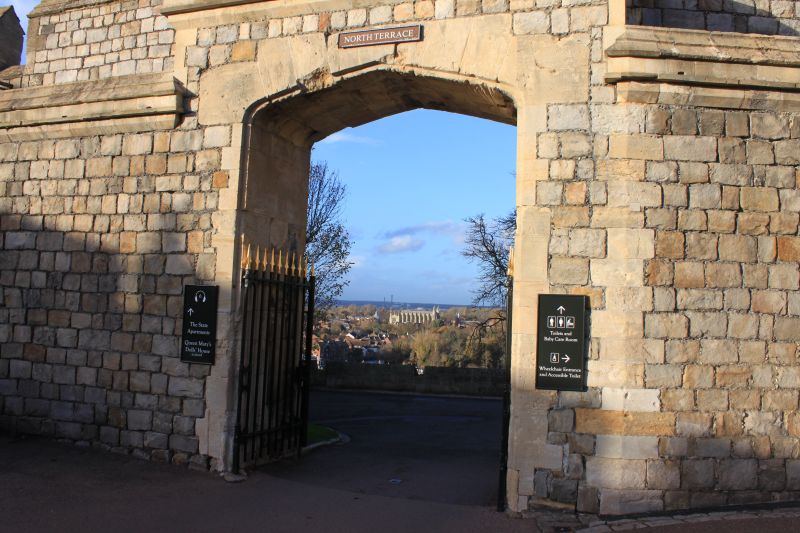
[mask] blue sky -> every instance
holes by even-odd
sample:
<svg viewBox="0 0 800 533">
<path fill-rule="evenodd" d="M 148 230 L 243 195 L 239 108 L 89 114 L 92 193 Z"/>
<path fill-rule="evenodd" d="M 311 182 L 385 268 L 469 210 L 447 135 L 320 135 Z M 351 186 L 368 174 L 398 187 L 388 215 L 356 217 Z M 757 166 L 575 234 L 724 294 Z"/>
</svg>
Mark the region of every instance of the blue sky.
<svg viewBox="0 0 800 533">
<path fill-rule="evenodd" d="M 342 297 L 355 300 L 387 300 L 394 294 L 394 301 L 452 304 L 468 304 L 477 278 L 477 269 L 459 254 L 463 246 L 464 218 L 482 213 L 492 217 L 508 214 L 515 205 L 516 128 L 498 123 L 444 112 L 416 110 L 336 133 L 315 145 L 312 160 L 326 161 L 330 169 L 336 170 L 348 189 L 343 217 L 354 241 L 351 260 L 355 263 L 349 276 L 350 282 Z"/>
<path fill-rule="evenodd" d="M 25 45 L 27 44 L 27 35 L 28 23 L 27 14 L 40 3 L 40 0 L 11 0 L 10 5 L 14 6 L 14 10 L 20 20 L 23 29 L 26 33 L 25 40 Z M 22 63 L 25 64 L 25 48 L 24 46 L 22 54 Z M 0 0 L 0 5 L 9 5 L 8 1 Z"/>
</svg>

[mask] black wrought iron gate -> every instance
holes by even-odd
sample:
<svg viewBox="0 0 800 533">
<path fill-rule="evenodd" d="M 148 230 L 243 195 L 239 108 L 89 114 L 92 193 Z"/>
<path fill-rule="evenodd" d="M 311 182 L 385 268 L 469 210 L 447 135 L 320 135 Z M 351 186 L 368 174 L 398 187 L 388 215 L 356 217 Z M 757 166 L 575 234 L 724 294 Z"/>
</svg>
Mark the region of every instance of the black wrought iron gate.
<svg viewBox="0 0 800 533">
<path fill-rule="evenodd" d="M 238 473 L 242 467 L 264 463 L 300 453 L 306 442 L 312 331 L 314 308 L 314 272 L 307 273 L 299 258 L 273 250 L 268 257 L 257 250 L 252 258 L 248 247 L 243 253 L 241 284 L 241 351 L 239 368 L 237 416 L 234 442 L 233 469 Z"/>
</svg>

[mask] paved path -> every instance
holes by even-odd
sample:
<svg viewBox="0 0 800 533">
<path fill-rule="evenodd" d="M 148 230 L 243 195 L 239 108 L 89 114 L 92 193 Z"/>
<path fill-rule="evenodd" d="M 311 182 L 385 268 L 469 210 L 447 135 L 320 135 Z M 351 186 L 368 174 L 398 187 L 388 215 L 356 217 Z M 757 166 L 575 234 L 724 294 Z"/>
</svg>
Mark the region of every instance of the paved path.
<svg viewBox="0 0 800 533">
<path fill-rule="evenodd" d="M 475 399 L 355 392 L 313 391 L 310 404 L 310 418 L 313 422 L 332 427 L 348 436 L 349 443 L 315 450 L 297 462 L 287 461 L 264 468 L 270 475 L 298 482 L 359 493 L 465 505 L 488 506 L 496 505 L 497 498 L 502 412 L 501 400 Z"/>
<path fill-rule="evenodd" d="M 355 395 L 328 393 L 315 396 L 314 416 L 352 434 L 351 444 L 316 450 L 297 466 L 288 463 L 252 472 L 245 482 L 230 485 L 214 474 L 190 471 L 185 468 L 144 462 L 134 458 L 37 439 L 0 436 L 0 533 L 96 531 L 135 532 L 238 532 L 261 531 L 272 533 L 377 533 L 498 533 L 576 531 L 592 533 L 648 528 L 655 533 L 755 533 L 800 531 L 800 507 L 767 511 L 713 513 L 602 522 L 568 513 L 537 511 L 520 520 L 495 511 L 491 505 L 495 489 L 497 436 L 492 422 L 497 402 L 389 395 Z"/>
<path fill-rule="evenodd" d="M 467 506 L 351 492 L 287 480 L 259 472 L 252 473 L 244 483 L 231 484 L 214 475 L 171 466 L 144 462 L 128 457 L 36 439 L 13 439 L 0 436 L 0 531 L 17 533 L 114 531 L 119 532 L 178 532 L 361 533 L 489 532 L 506 533 L 537 532 L 535 522 L 511 518 L 488 507 Z"/>
</svg>

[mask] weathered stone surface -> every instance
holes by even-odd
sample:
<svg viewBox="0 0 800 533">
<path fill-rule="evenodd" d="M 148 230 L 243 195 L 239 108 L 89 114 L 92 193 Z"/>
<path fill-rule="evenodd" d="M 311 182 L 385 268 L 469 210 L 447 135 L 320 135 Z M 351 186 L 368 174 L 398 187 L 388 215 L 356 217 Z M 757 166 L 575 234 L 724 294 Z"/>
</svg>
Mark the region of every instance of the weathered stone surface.
<svg viewBox="0 0 800 533">
<path fill-rule="evenodd" d="M 591 486 L 601 488 L 610 488 L 631 489 L 644 488 L 646 483 L 646 462 L 642 460 L 613 459 L 596 457 L 588 457 L 586 464 L 586 482 Z"/>
</svg>

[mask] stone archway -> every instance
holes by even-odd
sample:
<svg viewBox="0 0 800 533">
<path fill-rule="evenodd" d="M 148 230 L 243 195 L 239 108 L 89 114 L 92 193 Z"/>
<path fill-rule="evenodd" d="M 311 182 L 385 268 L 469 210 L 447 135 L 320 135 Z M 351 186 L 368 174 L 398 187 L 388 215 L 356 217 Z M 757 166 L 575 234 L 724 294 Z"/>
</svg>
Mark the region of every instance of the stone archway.
<svg viewBox="0 0 800 533">
<path fill-rule="evenodd" d="M 335 35 L 304 34 L 261 41 L 248 60 L 201 71 L 195 87 L 199 94 L 198 123 L 207 130 L 230 134 L 230 145 L 222 149 L 221 171 L 229 175 L 229 186 L 220 200 L 214 220 L 217 257 L 216 281 L 223 287 L 236 287 L 239 235 L 246 234 L 255 244 L 300 246 L 305 219 L 306 184 L 311 144 L 336 131 L 414 108 L 440 109 L 517 125 L 519 152 L 516 166 L 518 226 L 516 239 L 515 316 L 512 355 L 512 416 L 510 436 L 509 503 L 516 509 L 519 480 L 533 480 L 534 468 L 562 469 L 562 447 L 547 443 L 547 410 L 553 394 L 535 390 L 532 372 L 535 343 L 535 294 L 548 291 L 547 278 L 550 210 L 536 206 L 535 182 L 547 176 L 547 161 L 539 161 L 533 148 L 538 134 L 547 130 L 547 104 L 585 101 L 588 94 L 588 50 L 581 38 L 515 34 L 511 15 L 501 14 L 469 19 L 436 20 L 426 23 L 424 42 L 346 50 L 337 49 Z M 216 365 L 208 379 L 208 416 L 197 424 L 203 452 L 230 460 L 231 418 L 235 371 L 235 296 L 231 291 L 226 302 L 230 319 L 221 334 L 228 348 L 223 364 Z M 178 43 L 183 32 L 197 31 L 190 17 L 176 21 Z M 178 49 L 177 57 L 191 58 L 192 48 L 187 44 L 185 51 Z M 543 89 L 554 86 L 563 87 L 557 94 Z"/>
</svg>

